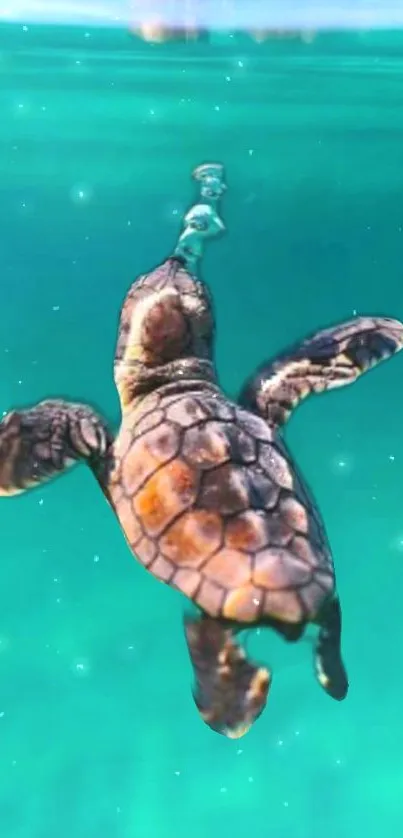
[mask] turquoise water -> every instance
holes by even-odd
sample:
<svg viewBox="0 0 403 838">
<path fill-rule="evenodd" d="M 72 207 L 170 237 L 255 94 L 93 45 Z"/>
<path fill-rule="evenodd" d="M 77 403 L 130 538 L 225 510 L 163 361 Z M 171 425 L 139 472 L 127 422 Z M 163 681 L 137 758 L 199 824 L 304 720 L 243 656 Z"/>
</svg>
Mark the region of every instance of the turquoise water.
<svg viewBox="0 0 403 838">
<path fill-rule="evenodd" d="M 111 370 L 118 315 L 127 288 L 136 275 L 152 268 L 170 252 L 180 228 L 180 214 L 194 201 L 191 168 L 208 158 L 225 163 L 229 187 L 223 208 L 228 234 L 210 247 L 202 269 L 215 297 L 218 325 L 217 358 L 223 386 L 233 396 L 255 365 L 313 330 L 360 313 L 403 317 L 402 33 L 319 35 L 312 44 L 289 41 L 255 45 L 246 39 L 223 39 L 217 44 L 147 46 L 116 30 L 0 27 L 1 412 L 53 395 L 85 400 L 99 407 L 113 424 L 120 416 Z M 286 437 L 319 502 L 333 547 L 344 616 L 344 652 L 351 683 L 348 699 L 339 706 L 320 691 L 313 677 L 309 641 L 290 648 L 268 632 L 249 638 L 249 652 L 274 666 L 274 684 L 266 711 L 246 738 L 234 743 L 211 732 L 199 719 L 190 694 L 191 673 L 181 628 L 182 597 L 157 583 L 131 558 L 118 526 L 90 473 L 83 467 L 32 493 L 0 502 L 0 838 L 187 838 L 254 833 L 284 838 L 396 835 L 401 830 L 403 777 L 401 584 L 403 558 L 401 388 L 403 357 L 397 356 L 350 387 L 306 402 L 287 426 Z"/>
</svg>

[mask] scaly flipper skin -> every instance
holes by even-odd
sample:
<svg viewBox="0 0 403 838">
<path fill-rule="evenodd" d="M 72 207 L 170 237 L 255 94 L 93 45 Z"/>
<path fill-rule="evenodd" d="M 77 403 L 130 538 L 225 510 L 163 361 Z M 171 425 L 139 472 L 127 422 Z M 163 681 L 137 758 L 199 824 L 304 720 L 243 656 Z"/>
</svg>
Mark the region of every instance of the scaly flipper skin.
<svg viewBox="0 0 403 838">
<path fill-rule="evenodd" d="M 77 461 L 85 461 L 101 479 L 107 452 L 112 442 L 112 438 L 103 419 L 86 405 L 70 403 L 60 400 L 46 400 L 29 409 L 9 412 L 0 423 L 0 496 L 10 496 L 19 494 L 60 474 Z"/>
<path fill-rule="evenodd" d="M 361 375 L 380 362 L 389 358 L 403 348 L 403 325 L 398 320 L 376 317 L 358 317 L 352 320 L 318 332 L 273 360 L 262 365 L 243 387 L 239 399 L 242 405 L 264 417 L 272 426 L 277 427 L 284 425 L 294 408 L 310 393 L 319 393 L 352 383 Z"/>
<path fill-rule="evenodd" d="M 347 695 L 349 685 L 347 675 L 342 658 L 341 649 L 342 615 L 339 599 L 336 595 L 332 600 L 328 601 L 321 610 L 316 621 L 319 626 L 319 630 L 315 648 L 315 670 L 318 681 L 325 691 L 334 699 L 340 701 L 344 699 Z"/>
<path fill-rule="evenodd" d="M 403 325 L 399 321 L 388 318 L 359 317 L 355 319 L 321 331 L 306 339 L 271 362 L 262 365 L 242 389 L 239 400 L 243 406 L 265 419 L 274 433 L 285 424 L 293 409 L 309 394 L 322 392 L 352 383 L 361 375 L 380 362 L 389 358 L 403 348 Z M 314 657 L 317 680 L 326 692 L 336 700 L 344 700 L 348 691 L 348 679 L 341 653 L 342 610 L 335 590 L 332 596 L 326 599 L 314 621 L 319 627 Z M 291 639 L 289 624 L 277 620 L 275 628 L 287 639 Z"/>
<path fill-rule="evenodd" d="M 195 703 L 204 721 L 215 731 L 233 739 L 243 736 L 262 712 L 266 704 L 271 682 L 271 674 L 266 668 L 257 666 L 247 659 L 243 650 L 234 640 L 233 631 L 222 623 L 205 615 L 197 619 L 185 618 L 185 633 L 196 682 L 194 692 Z"/>
</svg>

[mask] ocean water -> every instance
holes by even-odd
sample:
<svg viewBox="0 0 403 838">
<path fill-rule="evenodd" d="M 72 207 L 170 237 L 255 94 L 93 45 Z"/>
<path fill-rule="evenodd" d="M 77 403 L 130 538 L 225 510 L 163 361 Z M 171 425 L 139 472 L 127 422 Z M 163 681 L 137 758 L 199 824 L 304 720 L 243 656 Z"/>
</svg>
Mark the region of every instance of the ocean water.
<svg viewBox="0 0 403 838">
<path fill-rule="evenodd" d="M 1 268 L 0 411 L 30 405 L 47 396 L 86 400 L 117 425 L 120 411 L 111 373 L 119 309 L 131 280 L 164 260 L 176 242 L 182 214 L 196 198 L 190 170 L 207 159 L 224 163 L 229 188 L 222 205 L 227 234 L 210 245 L 201 270 L 214 295 L 218 323 L 217 358 L 223 388 L 233 397 L 255 365 L 315 330 L 352 316 L 353 312 L 403 317 L 403 33 L 349 32 L 318 35 L 312 44 L 290 39 L 257 45 L 246 38 L 218 38 L 215 43 L 149 45 L 119 30 L 4 25 L 0 30 L 0 262 Z M 234 743 L 210 731 L 200 720 L 191 697 L 191 673 L 181 625 L 184 602 L 178 594 L 156 583 L 131 557 L 117 523 L 89 471 L 82 467 L 26 495 L 0 501 L 0 838 L 178 838 L 254 834 L 283 838 L 397 835 L 401 831 L 403 777 L 402 678 L 403 474 L 402 390 L 403 356 L 397 356 L 345 389 L 307 400 L 290 420 L 285 436 L 319 503 L 332 545 L 344 618 L 343 646 L 351 688 L 345 703 L 332 702 L 315 684 L 308 640 L 289 648 L 268 631 L 249 637 L 248 650 L 274 668 L 274 682 L 266 711 L 246 737 Z"/>
</svg>

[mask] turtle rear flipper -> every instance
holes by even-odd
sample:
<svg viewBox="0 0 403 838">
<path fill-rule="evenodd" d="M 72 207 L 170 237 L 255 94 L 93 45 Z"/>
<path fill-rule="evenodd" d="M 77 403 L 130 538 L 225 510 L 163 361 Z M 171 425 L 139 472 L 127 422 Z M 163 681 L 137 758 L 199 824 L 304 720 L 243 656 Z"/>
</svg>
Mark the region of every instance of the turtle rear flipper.
<svg viewBox="0 0 403 838">
<path fill-rule="evenodd" d="M 112 442 L 112 438 L 103 419 L 86 405 L 69 403 L 61 400 L 48 400 L 40 403 L 32 408 L 8 413 L 0 423 L 0 497 L 19 494 L 60 474 L 77 461 L 82 460 L 92 467 L 100 480 L 108 449 Z"/>
<path fill-rule="evenodd" d="M 263 710 L 266 704 L 271 678 L 269 671 L 248 661 L 242 648 L 234 642 L 234 635 L 232 630 L 218 620 L 203 615 L 199 618 L 185 618 L 185 632 L 190 656 L 196 679 L 196 685 L 193 693 L 196 705 L 203 719 L 213 730 L 230 738 L 239 738 L 247 732 Z"/>
<path fill-rule="evenodd" d="M 342 621 L 341 608 L 339 600 L 336 596 L 324 606 L 316 622 L 319 626 L 319 632 L 315 648 L 315 668 L 318 681 L 324 690 L 334 699 L 340 701 L 346 697 L 349 685 L 348 680 L 341 653 L 341 639 Z"/>
<path fill-rule="evenodd" d="M 378 363 L 389 358 L 403 348 L 403 324 L 390 318 L 359 317 L 318 332 L 270 362 L 263 364 L 243 387 L 239 400 L 240 404 L 265 418 L 274 427 L 282 426 L 302 399 L 312 393 L 319 393 L 352 383 L 362 374 Z"/>
</svg>

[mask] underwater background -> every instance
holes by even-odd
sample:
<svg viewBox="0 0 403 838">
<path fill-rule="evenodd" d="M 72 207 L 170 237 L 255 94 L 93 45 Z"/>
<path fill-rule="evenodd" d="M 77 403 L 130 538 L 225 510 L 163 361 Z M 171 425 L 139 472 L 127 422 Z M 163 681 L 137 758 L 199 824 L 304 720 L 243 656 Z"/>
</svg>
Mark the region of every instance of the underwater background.
<svg viewBox="0 0 403 838">
<path fill-rule="evenodd" d="M 256 42 L 243 35 L 186 43 L 147 44 L 124 29 L 23 25 L 0 26 L 0 413 L 53 396 L 85 400 L 98 407 L 116 427 L 120 415 L 112 368 L 119 309 L 131 281 L 169 255 L 181 228 L 181 215 L 197 196 L 189 174 L 205 160 L 223 162 L 229 187 L 222 204 L 227 233 L 208 247 L 201 272 L 214 294 L 218 326 L 217 359 L 223 388 L 233 397 L 255 365 L 311 332 L 359 313 L 403 317 L 403 32 L 330 32 L 305 40 L 288 38 Z M 351 688 L 345 703 L 332 702 L 314 682 L 310 640 L 289 647 L 269 632 L 251 633 L 247 650 L 273 667 L 274 681 L 266 711 L 246 738 L 233 742 L 210 731 L 200 720 L 191 695 L 192 675 L 182 632 L 183 597 L 157 582 L 132 559 L 118 525 L 90 472 L 82 466 L 30 494 L 0 501 L 0 838 L 179 838 L 255 834 L 282 838 L 399 835 L 403 819 L 402 645 L 403 515 L 403 356 L 399 355 L 345 389 L 309 399 L 295 412 L 284 434 L 319 503 L 333 548 L 344 619 L 343 647 Z"/>
</svg>

